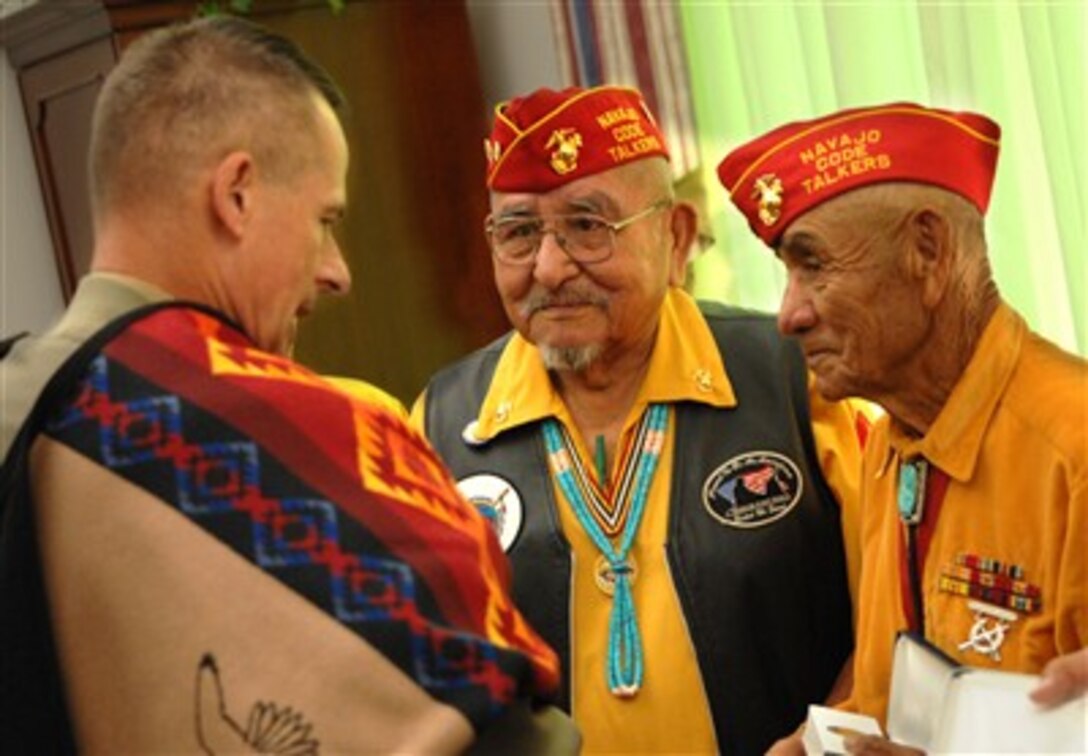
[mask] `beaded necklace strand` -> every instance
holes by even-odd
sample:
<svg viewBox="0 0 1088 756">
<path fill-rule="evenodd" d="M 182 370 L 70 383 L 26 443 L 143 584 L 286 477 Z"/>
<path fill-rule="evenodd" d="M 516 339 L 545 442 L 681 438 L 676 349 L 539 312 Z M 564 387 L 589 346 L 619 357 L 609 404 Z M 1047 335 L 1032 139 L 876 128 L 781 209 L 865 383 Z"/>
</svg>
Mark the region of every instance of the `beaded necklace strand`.
<svg viewBox="0 0 1088 756">
<path fill-rule="evenodd" d="M 609 627 L 609 642 L 606 677 L 609 690 L 618 697 L 627 698 L 636 695 L 642 684 L 644 668 L 640 634 L 632 595 L 633 562 L 627 559 L 644 511 L 650 487 L 662 451 L 668 419 L 668 406 L 663 404 L 650 404 L 642 415 L 629 448 L 633 452 L 625 455 L 620 485 L 607 492 L 613 504 L 609 511 L 627 510 L 622 501 L 630 496 L 630 505 L 617 545 L 606 535 L 587 501 L 586 493 L 599 494 L 601 489 L 589 482 L 567 430 L 552 419 L 545 420 L 542 426 L 550 466 L 559 487 L 585 531 L 606 560 L 614 585 Z"/>
</svg>

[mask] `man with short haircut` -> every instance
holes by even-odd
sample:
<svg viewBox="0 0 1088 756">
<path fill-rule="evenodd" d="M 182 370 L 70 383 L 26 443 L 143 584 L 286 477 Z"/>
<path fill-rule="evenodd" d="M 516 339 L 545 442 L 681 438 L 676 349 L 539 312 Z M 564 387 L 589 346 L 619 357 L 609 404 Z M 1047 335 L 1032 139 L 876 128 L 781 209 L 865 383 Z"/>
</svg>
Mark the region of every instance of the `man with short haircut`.
<svg viewBox="0 0 1088 756">
<path fill-rule="evenodd" d="M 508 593 L 508 567 L 487 524 L 459 495 L 437 457 L 388 402 L 340 389 L 289 359 L 297 324 L 323 294 L 347 293 L 351 279 L 332 230 L 344 212 L 348 148 L 335 111 L 342 100 L 333 82 L 289 41 L 236 18 L 214 18 L 151 32 L 129 47 L 103 86 L 95 111 L 91 148 L 95 230 L 92 267 L 60 323 L 41 337 L 21 340 L 1 363 L 4 466 L 0 502 L 0 743 L 13 753 L 100 752 L 457 753 L 476 743 L 519 752 L 533 746 L 540 719 L 528 716 L 530 703 L 558 686 L 558 660 L 515 609 Z M 554 716 L 563 739 L 548 741 L 570 751 L 577 738 Z"/>
<path fill-rule="evenodd" d="M 803 361 L 795 346 L 778 338 L 768 316 L 711 305 L 699 306 L 681 287 L 696 226 L 694 208 L 674 198 L 665 139 L 637 90 L 608 86 L 537 91 L 498 106 L 487 148 L 491 213 L 486 222 L 496 284 L 514 332 L 435 375 L 413 413 L 459 481 L 461 490 L 493 520 L 513 564 L 515 598 L 532 623 L 560 653 L 566 683 L 563 695 L 591 753 L 759 753 L 803 720 L 808 699 L 827 697 L 851 649 L 852 508 L 860 453 L 853 408 L 810 398 Z"/>
<path fill-rule="evenodd" d="M 988 261 L 984 225 L 999 149 L 1000 127 L 984 115 L 894 103 L 850 110 L 778 128 L 734 150 L 719 164 L 719 177 L 756 235 L 775 251 L 789 276 L 779 316 L 780 331 L 799 340 L 820 392 L 828 399 L 857 395 L 880 403 L 887 411 L 869 437 L 862 477 L 862 567 L 853 693 L 845 706 L 884 720 L 887 712 L 893 645 L 899 632 L 912 629 L 961 664 L 1049 675 L 1035 698 L 1048 704 L 1083 690 L 1088 628 L 1088 566 L 1084 546 L 1088 525 L 1088 363 L 1039 337 L 999 295 Z M 862 739 L 850 748 L 885 747 Z"/>
</svg>

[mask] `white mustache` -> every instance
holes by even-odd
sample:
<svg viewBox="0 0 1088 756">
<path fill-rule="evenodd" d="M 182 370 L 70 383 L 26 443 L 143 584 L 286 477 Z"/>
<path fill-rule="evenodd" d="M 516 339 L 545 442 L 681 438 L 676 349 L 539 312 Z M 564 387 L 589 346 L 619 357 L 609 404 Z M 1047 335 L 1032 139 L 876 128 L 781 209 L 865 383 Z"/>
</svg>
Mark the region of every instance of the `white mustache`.
<svg viewBox="0 0 1088 756">
<path fill-rule="evenodd" d="M 606 308 L 608 303 L 607 297 L 597 292 L 590 290 L 570 289 L 557 292 L 539 292 L 530 294 L 521 307 L 522 315 L 527 318 L 540 310 L 558 306 L 575 306 L 586 305 Z"/>
</svg>

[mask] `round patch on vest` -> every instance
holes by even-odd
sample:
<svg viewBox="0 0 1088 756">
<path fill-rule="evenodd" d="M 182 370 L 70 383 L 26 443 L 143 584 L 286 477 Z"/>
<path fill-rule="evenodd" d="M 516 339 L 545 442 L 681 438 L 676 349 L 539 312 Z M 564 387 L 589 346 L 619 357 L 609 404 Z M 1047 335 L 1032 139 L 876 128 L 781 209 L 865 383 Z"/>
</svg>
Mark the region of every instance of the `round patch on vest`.
<svg viewBox="0 0 1088 756">
<path fill-rule="evenodd" d="M 703 488 L 703 503 L 709 513 L 722 524 L 739 528 L 757 528 L 771 523 L 787 515 L 800 500 L 803 489 L 803 483 L 798 466 L 789 458 L 779 453 L 767 451 L 752 451 L 734 457 L 717 468 L 707 479 Z"/>
<path fill-rule="evenodd" d="M 523 520 L 523 506 L 519 495 L 512 483 L 496 475 L 483 473 L 473 475 L 460 480 L 456 484 L 458 489 L 480 512 L 494 528 L 504 552 L 508 552 L 519 534 Z"/>
</svg>

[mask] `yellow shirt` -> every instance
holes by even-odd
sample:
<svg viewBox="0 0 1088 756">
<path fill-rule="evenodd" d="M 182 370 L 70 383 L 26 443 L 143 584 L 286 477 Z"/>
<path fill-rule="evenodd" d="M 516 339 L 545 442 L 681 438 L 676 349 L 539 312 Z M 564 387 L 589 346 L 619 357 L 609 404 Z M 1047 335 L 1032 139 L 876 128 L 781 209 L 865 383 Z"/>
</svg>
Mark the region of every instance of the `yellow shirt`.
<svg viewBox="0 0 1088 756">
<path fill-rule="evenodd" d="M 665 553 L 675 431 L 671 414 L 661 460 L 651 485 L 645 512 L 631 551 L 636 562 L 635 605 L 643 646 L 645 673 L 643 686 L 635 698 L 619 699 L 608 691 L 605 674 L 612 600 L 597 587 L 593 568 L 599 554 L 563 495 L 556 489 L 561 526 L 572 548 L 571 653 L 572 714 L 582 733 L 584 753 L 707 753 L 717 751 L 714 729 L 695 653 L 672 580 Z M 736 399 L 715 341 L 693 299 L 679 289 L 672 289 L 665 298 L 655 346 L 645 381 L 624 421 L 622 447 L 649 403 L 698 402 L 720 407 L 736 406 Z M 504 351 L 478 415 L 477 437 L 486 440 L 509 428 L 552 416 L 565 425 L 587 470 L 595 470 L 592 456 L 532 345 L 515 335 Z M 852 590 L 858 570 L 856 510 L 860 450 L 856 434 L 857 407 L 827 403 L 813 396 L 810 408 L 817 447 L 826 479 L 845 506 L 843 517 Z M 413 406 L 413 422 L 423 428 L 423 398 Z"/>
<path fill-rule="evenodd" d="M 899 461 L 921 454 L 951 477 L 936 523 L 922 577 L 926 638 L 963 664 L 1037 673 L 1051 657 L 1088 646 L 1088 364 L 1033 335 L 1015 312 L 1003 304 L 986 328 L 978 348 L 931 429 L 920 439 L 909 439 L 884 418 L 875 426 L 866 451 L 863 479 L 863 561 L 853 694 L 845 707 L 885 719 L 890 682 L 892 649 L 897 631 L 906 627 L 899 583 L 902 530 L 895 507 Z M 969 603 L 973 598 L 942 589 L 941 575 L 955 570 L 958 553 L 1022 567 L 1022 580 L 1040 590 L 1041 610 L 1014 612 L 999 649 L 1000 660 L 965 646 L 978 616 Z"/>
</svg>

